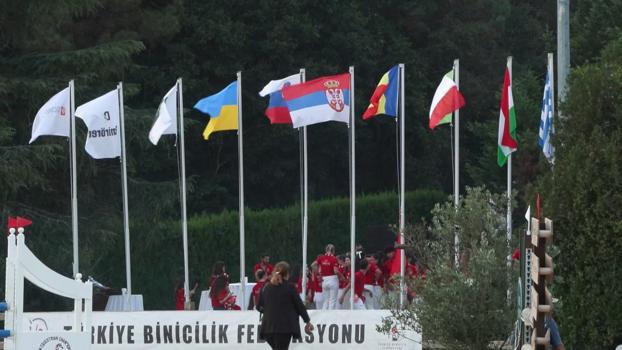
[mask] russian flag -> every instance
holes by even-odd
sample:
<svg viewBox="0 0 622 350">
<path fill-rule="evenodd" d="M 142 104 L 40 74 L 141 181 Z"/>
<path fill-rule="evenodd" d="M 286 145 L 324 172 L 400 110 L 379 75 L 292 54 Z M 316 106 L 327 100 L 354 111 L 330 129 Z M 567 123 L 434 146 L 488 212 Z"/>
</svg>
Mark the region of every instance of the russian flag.
<svg viewBox="0 0 622 350">
<path fill-rule="evenodd" d="M 282 97 L 282 90 L 284 86 L 295 85 L 300 84 L 300 74 L 296 74 L 279 80 L 272 80 L 258 93 L 262 98 L 269 94 L 269 103 L 265 113 L 272 124 L 292 124 L 292 120 L 286 104 Z"/>
<path fill-rule="evenodd" d="M 293 127 L 296 128 L 300 127 L 328 121 L 336 121 L 349 123 L 350 101 L 350 73 L 321 77 L 298 85 L 286 86 L 282 88 L 282 96 L 287 105 L 292 121 Z"/>
</svg>

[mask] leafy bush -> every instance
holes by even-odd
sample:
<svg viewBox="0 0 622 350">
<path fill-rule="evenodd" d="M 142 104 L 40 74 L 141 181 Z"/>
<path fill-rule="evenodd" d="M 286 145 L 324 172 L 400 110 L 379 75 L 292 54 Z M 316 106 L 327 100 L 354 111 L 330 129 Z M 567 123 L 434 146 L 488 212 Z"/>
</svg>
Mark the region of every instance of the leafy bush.
<svg viewBox="0 0 622 350">
<path fill-rule="evenodd" d="M 177 279 L 183 277 L 183 262 L 181 232 L 179 221 L 166 221 L 155 224 L 136 224 L 132 226 L 132 259 L 134 292 L 144 294 L 146 308 L 153 309 L 173 308 L 173 288 Z M 257 262 L 259 254 L 267 252 L 271 255 L 272 261 L 285 260 L 294 265 L 302 263 L 302 242 L 299 204 L 290 207 L 259 210 L 246 209 L 245 215 L 246 276 L 253 281 L 252 266 Z M 190 275 L 200 279 L 202 288 L 207 288 L 205 282 L 211 273 L 211 267 L 215 261 L 221 260 L 226 262 L 232 281 L 239 280 L 239 220 L 237 211 L 224 211 L 218 214 L 201 215 L 190 218 L 188 224 Z M 308 261 L 323 252 L 325 244 L 332 243 L 336 245 L 338 252 L 349 251 L 350 244 L 349 209 L 349 199 L 344 197 L 309 202 Z M 357 199 L 357 240 L 365 244 L 371 244 L 366 239 L 367 228 L 380 226 L 387 227 L 397 222 L 398 199 L 394 192 L 368 195 L 360 195 Z M 427 216 L 433 206 L 447 197 L 442 192 L 431 190 L 417 190 L 406 194 L 407 221 L 418 221 Z M 106 276 L 114 285 L 123 286 L 125 282 L 122 238 L 113 250 L 116 257 L 108 259 L 117 263 L 106 268 Z"/>
<path fill-rule="evenodd" d="M 397 324 L 397 329 L 412 329 L 422 332 L 424 339 L 451 349 L 462 350 L 487 349 L 491 341 L 505 339 L 512 329 L 512 322 L 515 315 L 512 303 L 508 303 L 507 294 L 509 277 L 513 275 L 506 264 L 507 250 L 505 227 L 505 195 L 492 194 L 483 188 L 467 188 L 467 192 L 456 211 L 453 202 L 437 204 L 432 212 L 433 217 L 429 227 L 419 225 L 408 228 L 409 245 L 413 246 L 418 258 L 427 265 L 426 281 L 414 280 L 412 287 L 418 291 L 418 298 L 403 310 L 393 304 L 390 317 L 385 318 L 380 330 L 388 332 Z M 461 241 L 461 262 L 458 268 L 454 265 L 453 242 L 457 227 Z"/>
</svg>

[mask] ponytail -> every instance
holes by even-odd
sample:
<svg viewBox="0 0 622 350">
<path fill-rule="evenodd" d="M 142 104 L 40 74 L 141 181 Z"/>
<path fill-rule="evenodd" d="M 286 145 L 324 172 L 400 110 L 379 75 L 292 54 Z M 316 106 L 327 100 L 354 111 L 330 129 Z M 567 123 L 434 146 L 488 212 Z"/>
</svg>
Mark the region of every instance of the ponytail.
<svg viewBox="0 0 622 350">
<path fill-rule="evenodd" d="M 286 262 L 282 261 L 278 263 L 274 266 L 274 271 L 270 280 L 271 285 L 279 285 L 283 284 L 284 280 L 288 279 L 289 275 L 289 264 Z"/>
</svg>

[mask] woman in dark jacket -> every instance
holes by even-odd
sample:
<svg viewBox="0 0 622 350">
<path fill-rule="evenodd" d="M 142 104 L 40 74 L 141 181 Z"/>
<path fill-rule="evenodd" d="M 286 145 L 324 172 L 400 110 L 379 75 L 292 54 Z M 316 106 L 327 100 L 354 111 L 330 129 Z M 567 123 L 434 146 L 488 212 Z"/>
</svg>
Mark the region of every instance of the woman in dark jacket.
<svg viewBox="0 0 622 350">
<path fill-rule="evenodd" d="M 261 327 L 260 338 L 266 340 L 273 350 L 284 350 L 288 349 L 292 337 L 297 339 L 301 339 L 300 327 L 298 317 L 302 317 L 305 323 L 305 332 L 313 331 L 313 326 L 310 322 L 308 314 L 294 286 L 286 282 L 289 276 L 289 265 L 285 262 L 280 262 L 275 265 L 270 282 L 266 284 L 260 295 L 257 310 L 263 314 Z"/>
</svg>

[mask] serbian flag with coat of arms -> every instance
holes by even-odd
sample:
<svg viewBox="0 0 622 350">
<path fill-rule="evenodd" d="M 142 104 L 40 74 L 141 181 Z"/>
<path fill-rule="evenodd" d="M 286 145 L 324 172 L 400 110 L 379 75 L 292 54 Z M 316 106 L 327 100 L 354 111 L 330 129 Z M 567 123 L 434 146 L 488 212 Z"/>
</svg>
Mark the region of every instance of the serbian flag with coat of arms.
<svg viewBox="0 0 622 350">
<path fill-rule="evenodd" d="M 349 123 L 350 101 L 350 73 L 321 77 L 301 84 L 286 86 L 282 88 L 282 96 L 286 103 L 291 116 L 292 122 L 294 128 L 330 121 L 336 121 Z"/>
</svg>

